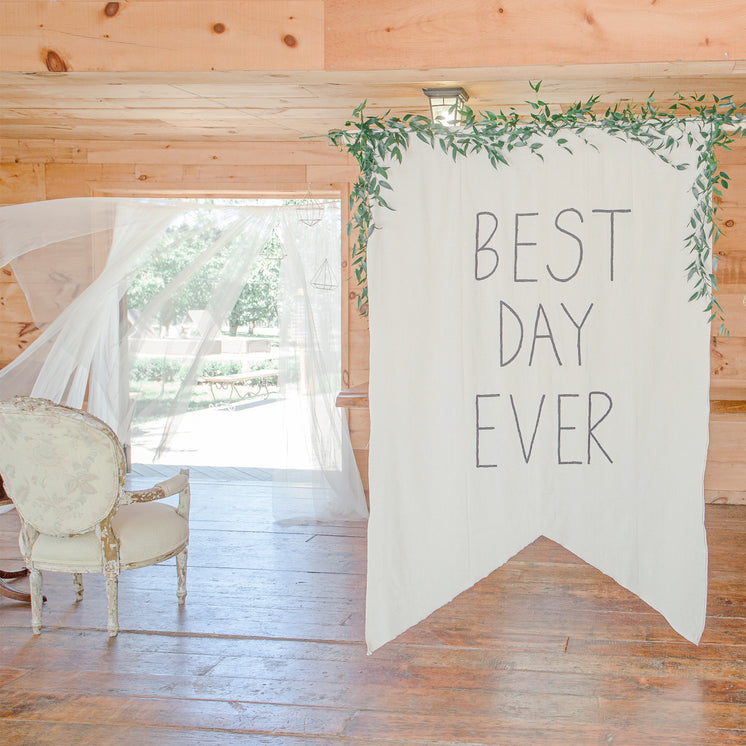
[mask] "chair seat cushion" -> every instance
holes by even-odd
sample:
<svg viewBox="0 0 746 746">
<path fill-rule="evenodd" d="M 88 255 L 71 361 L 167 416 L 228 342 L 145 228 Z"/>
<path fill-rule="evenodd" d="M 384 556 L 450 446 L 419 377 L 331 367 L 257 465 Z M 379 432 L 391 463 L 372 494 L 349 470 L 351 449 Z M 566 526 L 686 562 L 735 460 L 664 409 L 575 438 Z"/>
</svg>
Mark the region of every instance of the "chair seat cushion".
<svg viewBox="0 0 746 746">
<path fill-rule="evenodd" d="M 124 569 L 127 565 L 148 564 L 171 555 L 180 547 L 186 543 L 188 538 L 188 521 L 179 515 L 174 507 L 160 502 L 151 502 L 122 506 L 111 519 L 111 526 L 120 543 L 120 566 Z M 66 536 L 40 535 L 33 546 L 32 559 L 37 568 L 70 572 L 102 572 L 102 555 L 101 544 L 93 531 L 85 534 Z"/>
</svg>

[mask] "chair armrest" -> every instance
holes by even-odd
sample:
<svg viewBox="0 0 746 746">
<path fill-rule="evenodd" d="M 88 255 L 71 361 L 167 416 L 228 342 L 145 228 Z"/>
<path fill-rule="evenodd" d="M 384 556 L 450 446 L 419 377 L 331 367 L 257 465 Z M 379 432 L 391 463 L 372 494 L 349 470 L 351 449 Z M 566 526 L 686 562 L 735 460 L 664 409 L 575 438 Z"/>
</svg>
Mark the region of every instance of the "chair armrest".
<svg viewBox="0 0 746 746">
<path fill-rule="evenodd" d="M 179 493 L 179 506 L 176 512 L 188 519 L 190 505 L 189 469 L 182 469 L 179 474 L 161 482 L 148 489 L 131 491 L 123 491 L 119 500 L 120 506 L 134 503 L 147 502 L 167 497 Z"/>
</svg>

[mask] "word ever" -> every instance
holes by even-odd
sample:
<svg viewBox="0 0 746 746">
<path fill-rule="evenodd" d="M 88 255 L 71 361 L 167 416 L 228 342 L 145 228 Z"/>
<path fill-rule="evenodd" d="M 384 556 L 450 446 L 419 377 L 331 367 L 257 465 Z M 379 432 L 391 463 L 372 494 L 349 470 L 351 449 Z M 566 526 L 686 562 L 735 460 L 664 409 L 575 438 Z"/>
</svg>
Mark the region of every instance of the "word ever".
<svg viewBox="0 0 746 746">
<path fill-rule="evenodd" d="M 542 394 L 535 415 L 527 419 L 524 411 L 522 424 L 514 395 L 502 396 L 498 393 L 477 394 L 475 399 L 476 419 L 476 468 L 497 468 L 500 454 L 497 442 L 506 442 L 507 435 L 514 428 L 524 461 L 527 465 L 531 460 L 537 433 L 542 422 L 549 423 L 543 427 L 553 427 L 552 442 L 556 441 L 556 461 L 558 465 L 590 465 L 594 455 L 604 457 L 609 463 L 613 463 L 612 458 L 602 444 L 595 431 L 612 411 L 613 403 L 611 396 L 604 391 L 590 391 L 587 396 L 586 415 L 579 424 L 577 416 L 577 406 L 572 407 L 572 400 L 581 398 L 579 393 L 565 393 L 556 395 L 555 417 L 550 421 L 551 415 L 542 416 L 546 409 L 547 394 Z M 485 446 L 482 433 L 496 430 L 499 424 L 501 438 L 492 439 L 492 448 Z M 576 436 L 570 446 L 575 446 L 568 455 L 567 434 L 580 429 L 583 433 L 582 447 L 578 447 L 579 440 Z M 485 399 L 500 400 L 489 407 L 489 419 L 486 425 L 484 415 Z"/>
</svg>

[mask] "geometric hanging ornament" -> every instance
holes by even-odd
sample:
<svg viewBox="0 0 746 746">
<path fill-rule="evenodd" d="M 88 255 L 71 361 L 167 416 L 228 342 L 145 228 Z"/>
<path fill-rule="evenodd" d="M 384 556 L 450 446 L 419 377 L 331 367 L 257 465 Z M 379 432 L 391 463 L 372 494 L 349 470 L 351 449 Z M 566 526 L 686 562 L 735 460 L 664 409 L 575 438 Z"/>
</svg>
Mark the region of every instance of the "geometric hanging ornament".
<svg viewBox="0 0 746 746">
<path fill-rule="evenodd" d="M 325 258 L 319 268 L 314 275 L 310 283 L 314 288 L 326 291 L 330 291 L 337 288 L 337 283 L 331 268 L 327 259 Z"/>
<path fill-rule="evenodd" d="M 308 192 L 301 202 L 296 206 L 296 211 L 299 221 L 304 223 L 309 226 L 313 226 L 319 223 L 323 218 L 324 209 L 322 204 L 317 200 L 312 197 L 309 184 Z"/>
</svg>

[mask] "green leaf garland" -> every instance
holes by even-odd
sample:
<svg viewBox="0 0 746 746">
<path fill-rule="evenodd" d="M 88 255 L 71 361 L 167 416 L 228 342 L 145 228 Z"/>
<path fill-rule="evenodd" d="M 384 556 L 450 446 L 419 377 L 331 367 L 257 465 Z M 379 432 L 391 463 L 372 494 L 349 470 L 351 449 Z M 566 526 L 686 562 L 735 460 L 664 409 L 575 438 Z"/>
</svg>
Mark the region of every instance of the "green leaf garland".
<svg viewBox="0 0 746 746">
<path fill-rule="evenodd" d="M 627 105 L 608 108 L 600 117 L 596 112 L 598 96 L 572 105 L 564 111 L 552 112 L 550 105 L 542 100 L 528 101 L 529 116 L 522 116 L 515 110 L 477 113 L 466 107 L 459 128 L 451 129 L 420 115 L 409 114 L 401 117 L 365 115 L 366 100 L 356 107 L 343 129 L 331 130 L 326 136 L 332 144 L 348 151 L 358 161 L 360 173 L 350 192 L 348 235 L 357 232 L 352 254 L 352 264 L 359 290 L 358 307 L 363 315 L 367 314 L 368 301 L 366 252 L 368 240 L 376 227 L 372 211 L 374 205 L 390 209 L 384 193 L 392 188 L 387 180 L 389 166 L 385 165 L 388 158 L 400 163 L 413 137 L 450 155 L 455 160 L 473 153 L 484 153 L 495 169 L 510 164 L 505 155 L 518 148 L 528 147 L 531 153 L 542 159 L 542 143 L 536 141 L 537 135 L 552 139 L 558 147 L 572 152 L 564 135 L 568 130 L 581 137 L 586 128 L 600 129 L 611 135 L 640 143 L 654 155 L 675 169 L 684 170 L 689 164 L 675 161 L 675 151 L 680 139 L 695 144 L 692 128 L 697 129 L 697 172 L 693 189 L 697 203 L 690 220 L 691 232 L 685 240 L 693 259 L 685 269 L 693 286 L 692 302 L 705 297 L 710 321 L 719 317 L 722 333 L 726 333 L 722 309 L 715 296 L 717 284 L 714 274 L 717 262 L 711 250 L 721 234 L 714 198 L 721 199 L 731 177 L 719 168 L 714 152 L 715 147 L 727 148 L 746 131 L 746 104 L 736 104 L 731 97 L 684 96 L 676 93 L 674 102 L 665 108 L 658 108 L 652 95 L 640 106 Z M 541 82 L 528 84 L 538 94 Z M 712 270 L 707 269 L 711 258 Z"/>
</svg>

